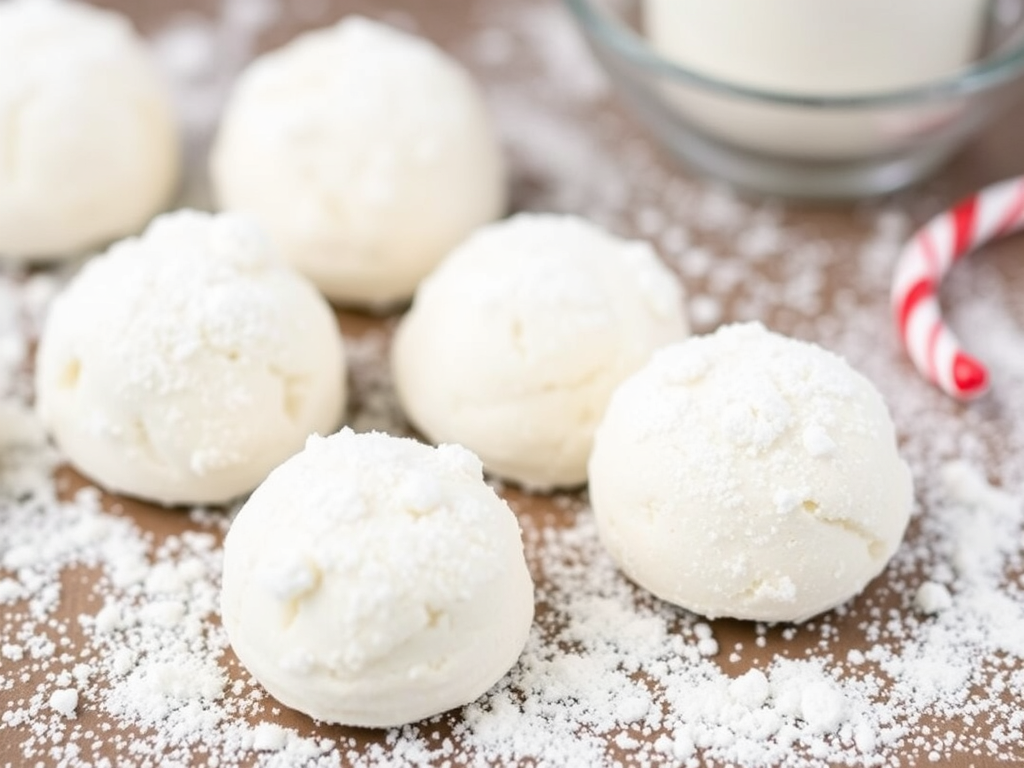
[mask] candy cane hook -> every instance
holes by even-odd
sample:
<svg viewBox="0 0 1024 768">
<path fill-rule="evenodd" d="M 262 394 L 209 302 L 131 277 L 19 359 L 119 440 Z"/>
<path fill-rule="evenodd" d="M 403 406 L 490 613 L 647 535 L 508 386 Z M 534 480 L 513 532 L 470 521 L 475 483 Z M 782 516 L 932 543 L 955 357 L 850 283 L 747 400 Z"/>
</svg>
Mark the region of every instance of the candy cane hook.
<svg viewBox="0 0 1024 768">
<path fill-rule="evenodd" d="M 963 200 L 947 211 L 935 217 L 917 231 L 903 249 L 896 264 L 891 293 L 892 304 L 900 335 L 911 359 L 920 373 L 953 397 L 966 400 L 979 396 L 987 390 L 989 377 L 983 364 L 965 351 L 942 317 L 938 300 L 938 290 L 945 275 L 958 260 L 984 244 L 1024 228 L 1024 176 L 993 185 Z"/>
</svg>

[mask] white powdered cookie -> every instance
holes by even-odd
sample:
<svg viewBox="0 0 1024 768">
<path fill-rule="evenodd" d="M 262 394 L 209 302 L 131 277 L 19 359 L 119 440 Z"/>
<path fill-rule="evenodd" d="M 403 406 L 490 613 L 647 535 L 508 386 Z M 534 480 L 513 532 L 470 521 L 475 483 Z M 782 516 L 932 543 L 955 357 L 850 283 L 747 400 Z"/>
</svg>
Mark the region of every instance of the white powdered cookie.
<svg viewBox="0 0 1024 768">
<path fill-rule="evenodd" d="M 235 652 L 247 669 L 281 702 L 321 720 L 357 726 L 388 727 L 416 721 L 478 699 L 515 664 L 525 644 L 533 618 L 533 584 L 526 566 L 518 522 L 509 507 L 485 484 L 479 459 L 461 446 L 430 447 L 412 440 L 375 433 L 356 434 L 347 428 L 326 438 L 311 436 L 305 450 L 271 473 L 235 517 L 225 543 L 221 618 Z"/>
<path fill-rule="evenodd" d="M 504 167 L 498 142 L 477 89 L 464 68 L 427 41 L 354 15 L 331 27 L 306 33 L 284 47 L 259 58 L 243 73 L 227 106 L 211 159 L 211 173 L 219 205 L 256 215 L 288 259 L 334 301 L 379 308 L 409 299 L 419 281 L 474 228 L 499 216 L 505 207 Z"/>
<path fill-rule="evenodd" d="M 180 160 L 179 139 L 168 96 L 142 43 L 122 16 L 81 3 L 52 0 L 13 0 L 0 4 L 0 158 L 0 258 L 44 260 L 71 256 L 141 230 L 153 215 L 167 203 L 177 184 Z"/>
<path fill-rule="evenodd" d="M 898 453 L 893 424 L 878 390 L 840 357 L 814 345 L 770 333 L 758 324 L 739 324 L 665 348 L 616 391 L 596 435 L 589 467 L 591 500 L 603 543 L 626 574 L 661 598 L 703 615 L 769 621 L 800 621 L 847 601 L 882 571 L 902 539 L 912 505 L 911 473 Z"/>
<path fill-rule="evenodd" d="M 256 226 L 241 217 L 184 211 L 157 218 L 141 237 L 119 242 L 106 254 L 90 261 L 55 301 L 42 334 L 37 358 L 36 385 L 38 410 L 57 443 L 74 466 L 109 490 L 167 504 L 221 502 L 251 490 L 277 465 L 300 449 L 309 433 L 337 428 L 345 398 L 345 369 L 341 336 L 330 308 L 309 282 L 278 260 Z"/>
<path fill-rule="evenodd" d="M 618 240 L 584 220 L 567 216 L 524 214 L 484 228 L 455 250 L 421 286 L 395 337 L 392 361 L 396 389 L 410 420 L 433 442 L 459 442 L 478 454 L 489 471 L 535 490 L 583 484 L 594 430 L 616 385 L 644 364 L 654 349 L 687 336 L 682 287 L 646 243 Z"/>
</svg>

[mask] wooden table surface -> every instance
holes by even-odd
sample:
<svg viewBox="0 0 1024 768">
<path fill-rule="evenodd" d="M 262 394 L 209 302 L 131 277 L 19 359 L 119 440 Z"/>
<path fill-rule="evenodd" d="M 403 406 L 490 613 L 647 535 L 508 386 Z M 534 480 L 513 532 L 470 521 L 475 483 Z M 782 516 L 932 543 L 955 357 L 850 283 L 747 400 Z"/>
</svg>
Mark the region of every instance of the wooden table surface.
<svg viewBox="0 0 1024 768">
<path fill-rule="evenodd" d="M 770 670 L 782 659 L 820 661 L 841 685 L 878 674 L 877 707 L 904 702 L 888 739 L 861 753 L 835 733 L 824 756 L 799 743 L 782 750 L 770 740 L 744 764 L 819 765 L 842 760 L 961 766 L 1024 763 L 1021 723 L 1011 712 L 1024 709 L 1024 649 L 998 640 L 1024 631 L 1019 542 L 1005 551 L 1003 567 L 985 593 L 1005 597 L 1003 629 L 981 618 L 958 663 L 967 665 L 961 699 L 948 690 L 914 697 L 905 690 L 925 679 L 908 668 L 932 652 L 951 652 L 934 634 L 951 621 L 915 615 L 911 602 L 917 586 L 949 560 L 962 530 L 953 525 L 940 477 L 954 460 L 971 465 L 1015 506 L 1019 540 L 1024 473 L 1024 347 L 1009 355 L 1024 326 L 1024 239 L 994 245 L 956 269 L 942 299 L 964 340 L 992 362 L 993 390 L 971 405 L 956 404 L 918 378 L 899 347 L 888 310 L 888 283 L 897 248 L 913 227 L 969 190 L 1024 171 L 1024 104 L 1018 105 L 923 187 L 881 200 L 824 208 L 736 195 L 677 166 L 623 113 L 556 0 L 345 1 L 337 0 L 103 0 L 128 13 L 158 46 L 183 25 L 220 32 L 205 69 L 177 75 L 178 96 L 188 123 L 190 165 L 181 203 L 207 206 L 203 160 L 219 101 L 233 74 L 252 55 L 355 10 L 384 18 L 435 40 L 471 68 L 485 90 L 509 155 L 513 210 L 551 210 L 584 214 L 619 234 L 650 239 L 685 281 L 695 332 L 707 332 L 723 322 L 752 319 L 840 352 L 877 384 L 890 406 L 917 488 L 916 514 L 905 545 L 890 568 L 848 607 L 797 627 L 730 621 L 709 622 L 719 651 L 700 658 L 731 679 L 752 668 Z M 79 738 L 80 754 L 69 760 L 67 730 L 49 751 L 32 722 L 0 722 L 0 764 L 144 764 L 163 738 L 172 764 L 271 764 L 275 753 L 206 744 L 127 722 L 104 703 L 102 678 L 83 690 L 73 730 L 125 737 Z M 557 653 L 587 653 L 567 648 L 566 619 L 586 609 L 563 604 L 584 580 L 568 566 L 556 584 L 547 570 L 552 562 L 594 558 L 604 584 L 614 578 L 596 548 L 584 494 L 537 496 L 507 490 L 505 494 L 521 518 L 538 587 L 538 618 L 527 656 L 549 660 Z M 458 711 L 399 733 L 356 730 L 317 724 L 264 698 L 250 707 L 219 705 L 239 721 L 272 722 L 341 746 L 309 760 L 312 764 L 414 762 L 409 744 L 424 744 L 456 766 L 489 758 L 466 732 L 483 714 Z M 394 319 L 338 312 L 353 351 L 350 423 L 406 431 L 387 386 L 386 344 Z M 579 764 L 683 761 L 687 754 L 651 747 L 672 728 L 672 704 L 655 692 L 654 701 L 665 713 L 660 727 L 577 725 L 594 737 L 576 745 Z M 104 508 L 152 535 L 151 547 L 192 530 L 222 536 L 223 513 L 198 516 L 104 496 Z M 60 600 L 50 619 L 73 627 L 79 614 L 96 615 L 114 587 L 99 568 L 66 568 Z M 51 685 L 57 667 L 26 658 L 0 658 L 0 710 L 14 710 Z M 689 646 L 698 643 L 700 618 L 656 604 L 622 580 L 615 593 L 643 617 L 654 617 Z M 226 674 L 225 701 L 251 694 L 248 677 L 227 650 L 216 661 Z M 32 618 L 26 600 L 0 603 L 0 632 L 13 633 Z M 959 616 L 989 616 L 962 601 L 978 597 L 953 576 L 950 587 Z M 556 763 L 554 746 L 505 758 L 507 762 Z M 85 482 L 70 469 L 58 475 L 66 499 Z M 880 661 L 855 664 L 850 653 L 877 647 Z M 67 650 L 72 657 L 88 639 L 70 630 Z M 555 714 L 549 718 L 553 740 L 565 737 Z M 227 16 L 250 32 L 226 32 Z M 971 718 L 960 713 L 973 702 L 984 705 Z M 131 742 L 148 745 L 133 757 Z M 18 574 L 0 566 L 0 579 Z M 623 734 L 649 745 L 636 748 Z M 216 614 L 205 619 L 216 634 Z M 546 721 L 522 719 L 523 728 Z M 896 669 L 903 653 L 909 666 Z"/>
</svg>

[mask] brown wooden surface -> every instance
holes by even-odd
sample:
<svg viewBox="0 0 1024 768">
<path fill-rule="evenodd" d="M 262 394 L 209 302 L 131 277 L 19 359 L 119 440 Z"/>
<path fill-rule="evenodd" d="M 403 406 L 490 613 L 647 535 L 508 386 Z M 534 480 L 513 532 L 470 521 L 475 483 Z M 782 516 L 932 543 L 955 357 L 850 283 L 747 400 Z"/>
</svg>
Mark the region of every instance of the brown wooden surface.
<svg viewBox="0 0 1024 768">
<path fill-rule="evenodd" d="M 539 100 L 539 113 L 557 114 L 557 123 L 595 138 L 595 146 L 616 160 L 608 166 L 623 173 L 606 181 L 620 185 L 617 202 L 607 202 L 608 188 L 562 193 L 555 185 L 572 182 L 562 169 L 552 170 L 528 153 L 543 137 L 524 140 L 520 132 L 507 138 L 512 166 L 513 208 L 522 209 L 560 207 L 597 218 L 623 235 L 643 235 L 643 209 L 656 208 L 672 218 L 665 191 L 677 190 L 683 202 L 707 200 L 709 185 L 677 168 L 622 114 L 610 96 L 560 102 L 558 88 L 545 89 L 544 79 L 552 76 L 551 67 L 521 38 L 508 59 L 497 63 L 479 54 L 480 31 L 512 16 L 555 5 L 555 0 L 446 0 L 435 2 L 424 0 L 335 0 L 316 4 L 317 14 L 286 11 L 259 39 L 263 50 L 285 42 L 302 28 L 323 24 L 351 11 L 415 20 L 417 31 L 437 41 L 465 62 L 487 88 L 494 87 L 507 106 L 515 98 Z M 845 309 L 852 303 L 860 313 L 886 314 L 885 276 L 865 279 L 859 254 L 878 211 L 884 206 L 902 212 L 915 224 L 976 187 L 1024 171 L 1024 106 L 1018 106 L 960 154 L 940 176 L 920 188 L 885 201 L 835 207 L 771 206 L 753 199 L 739 216 L 739 225 L 713 226 L 691 210 L 681 218 L 691 240 L 727 260 L 734 244 L 758 212 L 771 211 L 788 233 L 787 252 L 774 254 L 755 267 L 744 266 L 742 285 L 717 282 L 716 270 L 686 278 L 690 295 L 712 295 L 722 301 L 723 321 L 748 318 L 748 306 L 765 311 L 759 318 L 776 330 L 830 342 L 848 336 L 834 329 L 849 319 Z M 1024 448 L 1005 444 L 1001 419 L 1017 417 L 996 398 L 976 407 L 953 404 L 919 380 L 897 348 L 894 334 L 888 332 L 845 350 L 870 377 L 874 370 L 897 370 L 903 378 L 898 386 L 920 396 L 921 408 L 896 410 L 900 438 L 915 445 L 930 439 L 928 421 L 911 421 L 917 414 L 938 413 L 968 420 L 984 445 L 982 455 L 1001 457 Z M 764 647 L 756 646 L 757 626 L 746 622 L 718 621 L 712 624 L 722 652 L 715 660 L 732 675 L 781 655 L 802 659 L 819 651 L 821 623 L 813 621 L 798 628 L 768 627 Z M 867 644 L 860 621 L 865 607 L 907 611 L 906 591 L 914 584 L 913 574 L 887 572 L 840 615 L 830 615 L 828 652 L 836 656 Z M 780 292 L 775 298 L 760 298 L 800 276 L 800 246 L 825 245 L 835 253 L 818 271 L 827 282 L 824 303 L 810 311 L 791 305 Z M 126 10 L 147 34 L 159 32 L 171 18 L 188 10 L 213 18 L 212 0 L 103 0 L 103 4 Z M 583 503 L 575 495 L 558 503 L 547 497 L 507 492 L 529 535 L 545 527 L 571 524 Z M 130 500 L 106 500 L 158 539 L 196 526 L 183 512 L 157 509 Z M 382 741 L 384 734 L 315 724 L 300 714 L 284 709 L 263 714 L 307 734 L 354 739 L 357 750 Z M 986 269 L 998 271 L 1009 284 L 1024 287 L 1024 243 L 1017 239 L 994 246 L 985 255 Z M 96 610 L 95 574 L 86 569 L 65 574 L 64 614 Z M 340 319 L 349 339 L 388 329 L 393 321 L 344 314 Z M 0 730 L 0 764 L 22 765 L 20 744 L 24 729 Z M 104 715 L 83 707 L 78 724 L 100 728 Z M 986 756 L 953 756 L 949 765 L 988 765 Z M 5 697 L 32 690 L 40 681 L 33 672 Z M 454 711 L 435 728 L 442 740 L 461 716 Z M 903 764 L 929 762 L 918 748 L 902 757 Z M 727 651 L 740 642 L 747 649 L 738 662 L 729 662 Z M 964 277 L 964 284 L 946 297 L 954 301 L 976 283 Z M 70 489 L 83 482 L 72 470 L 61 474 Z M 934 723 L 939 732 L 962 727 L 955 719 Z M 1024 325 L 1024 302 L 1009 306 L 1019 324 Z M 873 363 L 864 351 L 874 343 L 883 362 Z M 1006 461 L 992 463 L 993 479 L 1005 471 Z M 894 397 L 892 377 L 886 375 L 883 393 Z M 228 654 L 231 677 L 244 676 Z M 635 172 L 644 162 L 656 165 L 657 172 Z M 455 751 L 454 761 L 459 765 L 473 758 Z M 1020 668 L 1021 660 L 1012 658 L 997 662 Z M 596 178 L 591 169 L 579 168 L 581 178 Z M 112 757 L 109 742 L 96 757 Z M 188 173 L 201 177 L 202 167 L 194 164 Z M 548 609 L 542 601 L 538 609 L 541 623 Z M 1018 748 L 1018 764 L 1024 764 L 1024 747 Z M 863 331 L 873 335 L 885 321 Z M 352 413 L 359 410 L 358 387 Z M 928 515 L 927 501 L 922 499 L 922 515 Z M 544 580 L 536 562 L 534 575 Z"/>
</svg>

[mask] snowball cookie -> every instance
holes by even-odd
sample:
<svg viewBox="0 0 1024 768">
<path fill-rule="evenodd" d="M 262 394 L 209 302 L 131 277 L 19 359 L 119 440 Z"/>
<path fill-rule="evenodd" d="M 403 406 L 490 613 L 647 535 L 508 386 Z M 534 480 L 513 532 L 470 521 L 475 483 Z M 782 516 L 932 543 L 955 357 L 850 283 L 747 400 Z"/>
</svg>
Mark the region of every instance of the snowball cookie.
<svg viewBox="0 0 1024 768">
<path fill-rule="evenodd" d="M 911 474 L 898 454 L 893 425 L 881 397 L 872 384 L 839 357 L 816 346 L 771 333 L 758 324 L 742 324 L 663 349 L 617 390 L 597 431 L 589 468 L 591 501 L 603 543 L 627 576 L 659 597 L 700 614 L 767 621 L 801 621 L 846 601 L 882 571 L 903 536 L 912 503 Z"/>
<path fill-rule="evenodd" d="M 222 622 L 239 660 L 276 699 L 317 719 L 356 726 L 388 727 L 416 721 L 468 703 L 479 697 L 513 666 L 526 643 L 533 617 L 533 588 L 515 515 L 484 481 L 480 461 L 462 446 L 444 445 L 436 449 L 410 439 L 375 433 L 356 434 L 347 428 L 327 438 L 310 436 L 304 451 L 274 470 L 235 517 L 224 544 Z"/>
<path fill-rule="evenodd" d="M 109 490 L 167 504 L 221 502 L 251 490 L 278 464 L 301 449 L 310 432 L 336 429 L 343 409 L 345 378 L 342 342 L 332 311 L 311 284 L 278 259 L 253 223 L 234 215 L 219 216 L 185 211 L 156 218 L 141 238 L 124 240 L 86 265 L 54 303 L 39 342 L 36 385 L 39 413 L 73 466 Z"/>
<path fill-rule="evenodd" d="M 14 0 L 0 3 L 0 146 L 7 150 L 0 152 L 0 258 L 47 259 L 73 255 L 142 229 L 175 191 L 179 170 L 179 141 L 168 96 L 140 39 L 123 16 L 76 2 Z"/>
<path fill-rule="evenodd" d="M 499 216 L 505 208 L 504 168 L 500 148 L 480 95 L 465 69 L 429 42 L 361 17 L 348 17 L 334 27 L 306 33 L 280 50 L 262 56 L 243 73 L 227 106 L 211 159 L 211 172 L 217 199 L 223 208 L 250 212 L 259 218 L 290 262 L 307 275 L 333 301 L 379 308 L 408 299 L 423 276 L 475 227 Z"/>
<path fill-rule="evenodd" d="M 538 491 L 584 483 L 593 433 L 613 390 L 623 379 L 643 365 L 656 347 L 684 338 L 688 331 L 681 286 L 646 243 L 618 240 L 583 220 L 567 216 L 524 214 L 484 228 L 455 250 L 418 289 L 414 303 L 397 330 L 391 356 L 397 394 L 410 420 L 434 442 L 458 442 L 478 453 L 489 472 Z"/>
</svg>

